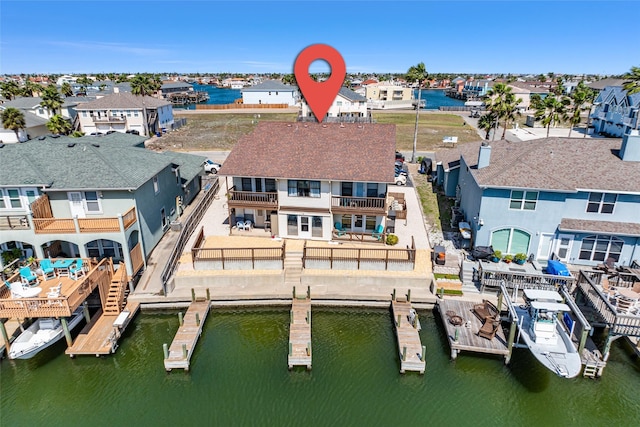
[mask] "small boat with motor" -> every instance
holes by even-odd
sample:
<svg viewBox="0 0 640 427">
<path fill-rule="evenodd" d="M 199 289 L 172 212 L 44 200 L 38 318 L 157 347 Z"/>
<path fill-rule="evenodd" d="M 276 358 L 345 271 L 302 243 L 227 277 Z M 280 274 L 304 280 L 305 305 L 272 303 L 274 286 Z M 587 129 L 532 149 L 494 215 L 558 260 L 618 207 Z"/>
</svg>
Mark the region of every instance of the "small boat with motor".
<svg viewBox="0 0 640 427">
<path fill-rule="evenodd" d="M 572 378 L 580 374 L 582 366 L 580 357 L 570 337 L 570 332 L 566 330 L 559 316 L 570 310 L 558 292 L 546 290 L 525 289 L 524 293 L 526 305 L 515 308 L 519 319 L 518 325 L 522 339 L 536 359 L 547 368 L 562 377 Z"/>
</svg>

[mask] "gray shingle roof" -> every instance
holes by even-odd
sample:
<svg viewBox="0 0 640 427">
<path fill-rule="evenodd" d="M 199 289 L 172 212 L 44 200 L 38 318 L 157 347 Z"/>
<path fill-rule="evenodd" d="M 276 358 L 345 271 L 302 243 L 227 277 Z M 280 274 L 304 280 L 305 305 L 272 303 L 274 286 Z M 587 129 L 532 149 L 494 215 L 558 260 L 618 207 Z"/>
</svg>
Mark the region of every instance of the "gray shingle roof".
<svg viewBox="0 0 640 427">
<path fill-rule="evenodd" d="M 481 187 L 526 188 L 574 192 L 581 189 L 621 192 L 640 193 L 640 163 L 620 160 L 619 153 L 622 139 L 612 138 L 544 138 L 535 140 L 518 142 L 510 142 L 503 140 L 490 142 L 492 148 L 489 166 L 477 170 L 478 151 L 481 142 L 472 143 L 476 148 L 469 146 L 469 151 L 462 155 L 467 165 Z"/>
<path fill-rule="evenodd" d="M 23 110 L 36 108 L 40 103 L 43 99 L 40 97 L 20 97 L 14 99 L 10 101 L 4 102 L 1 107 L 4 109 L 11 107 Z"/>
<path fill-rule="evenodd" d="M 172 103 L 149 96 L 138 96 L 128 93 L 114 93 L 95 100 L 90 102 L 78 105 L 76 109 L 79 110 L 115 109 L 139 109 L 148 108 L 153 109 L 170 104 Z"/>
<path fill-rule="evenodd" d="M 186 175 L 192 175 L 196 164 L 201 165 L 203 160 L 199 155 L 190 160 L 187 153 L 177 156 L 173 153 L 157 153 L 140 147 L 145 138 L 129 134 L 115 133 L 99 137 L 86 136 L 81 138 L 60 137 L 56 138 L 48 137 L 43 140 L 36 139 L 19 144 L 6 144 L 0 151 L 0 186 L 43 185 L 55 190 L 88 189 L 106 190 L 113 189 L 136 189 L 172 163 L 183 164 Z M 74 143 L 73 148 L 67 145 Z"/>
<path fill-rule="evenodd" d="M 241 92 L 257 92 L 274 91 L 291 92 L 299 90 L 296 86 L 287 85 L 283 83 L 276 80 L 268 80 L 260 84 L 250 87 L 241 89 Z"/>
<path fill-rule="evenodd" d="M 354 102 L 362 101 L 366 101 L 366 99 L 364 96 L 360 95 L 352 90 L 345 87 L 341 87 L 339 91 L 339 94 L 344 97 Z"/>
<path fill-rule="evenodd" d="M 193 85 L 189 83 L 183 82 L 168 82 L 161 85 L 161 90 L 172 89 L 180 89 L 184 88 L 186 90 L 192 89 Z"/>
<path fill-rule="evenodd" d="M 624 79 L 610 78 L 606 78 L 594 82 L 588 83 L 587 86 L 593 89 L 597 90 L 601 90 L 608 86 L 622 86 L 625 80 Z"/>
<path fill-rule="evenodd" d="M 329 124 L 309 123 L 261 122 L 252 133 L 241 138 L 229 155 L 218 174 L 232 176 L 302 179 L 394 183 L 393 167 L 395 148 L 395 124 Z"/>
<path fill-rule="evenodd" d="M 640 223 L 617 222 L 579 219 L 563 218 L 560 223 L 558 228 L 562 231 L 577 232 L 592 232 L 596 233 L 620 235 L 633 236 L 640 236 Z"/>
</svg>

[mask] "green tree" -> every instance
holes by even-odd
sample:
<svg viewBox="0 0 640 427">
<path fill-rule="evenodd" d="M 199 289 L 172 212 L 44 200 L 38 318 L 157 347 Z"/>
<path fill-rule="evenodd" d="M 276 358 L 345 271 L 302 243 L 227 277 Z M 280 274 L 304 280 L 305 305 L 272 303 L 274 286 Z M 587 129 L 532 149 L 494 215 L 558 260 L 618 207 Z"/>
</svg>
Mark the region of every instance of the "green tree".
<svg viewBox="0 0 640 427">
<path fill-rule="evenodd" d="M 541 103 L 535 113 L 535 119 L 540 121 L 547 129 L 547 139 L 549 136 L 551 126 L 568 119 L 567 108 L 571 102 L 569 98 L 565 96 L 549 95 Z"/>
<path fill-rule="evenodd" d="M 490 132 L 496 125 L 497 119 L 493 113 L 489 112 L 481 116 L 478 121 L 478 128 L 486 132 L 485 140 L 489 140 L 490 136 Z"/>
<path fill-rule="evenodd" d="M 52 85 L 47 87 L 42 94 L 42 100 L 39 104 L 48 111 L 50 115 L 55 115 L 61 107 L 63 103 L 61 96 L 58 92 L 56 87 Z"/>
<path fill-rule="evenodd" d="M 297 86 L 297 82 L 294 74 L 287 74 L 282 77 L 282 81 L 284 84 L 293 85 Z"/>
<path fill-rule="evenodd" d="M 640 92 L 640 67 L 632 66 L 630 72 L 624 75 L 624 77 L 626 80 L 623 84 L 624 91 L 625 89 L 628 95 L 632 95 L 632 94 Z"/>
<path fill-rule="evenodd" d="M 131 93 L 135 95 L 142 96 L 149 96 L 154 94 L 160 89 L 161 83 L 156 76 L 152 76 L 148 74 L 139 74 L 134 77 L 130 80 L 131 88 Z"/>
<path fill-rule="evenodd" d="M 61 88 L 60 90 L 62 95 L 66 96 L 64 97 L 69 97 L 73 96 L 73 91 L 71 86 L 68 82 L 64 82 L 61 86 Z"/>
<path fill-rule="evenodd" d="M 13 130 L 15 133 L 19 142 L 19 132 L 21 129 L 25 129 L 26 125 L 24 113 L 17 108 L 9 107 L 2 111 L 1 116 L 2 124 L 5 129 Z"/>
<path fill-rule="evenodd" d="M 28 80 L 25 84 L 23 88 L 22 87 L 21 95 L 25 97 L 33 97 L 38 96 L 44 91 L 44 87 L 42 85 L 32 81 Z"/>
<path fill-rule="evenodd" d="M 84 95 L 86 95 L 87 86 L 88 86 L 94 82 L 85 75 L 81 75 L 76 81 L 77 84 L 81 86 L 81 90 L 78 92 L 80 92 Z"/>
<path fill-rule="evenodd" d="M 512 87 L 502 83 L 496 83 L 487 93 L 487 98 L 485 102 L 489 111 L 496 119 L 496 132 L 494 132 L 493 139 L 495 139 L 498 124 L 500 120 L 504 120 L 504 127 L 502 137 L 504 139 L 509 122 L 515 119 L 515 114 L 520 114 L 516 106 L 522 102 L 521 98 L 516 99 L 512 91 Z"/>
<path fill-rule="evenodd" d="M 583 81 L 580 81 L 570 96 L 572 102 L 569 111 L 569 117 L 570 127 L 568 136 L 571 137 L 573 127 L 578 125 L 581 120 L 581 113 L 584 111 L 589 110 L 594 98 L 594 91 L 586 86 Z M 585 134 L 586 136 L 587 129 L 585 129 Z"/>
<path fill-rule="evenodd" d="M 416 65 L 409 68 L 406 75 L 406 80 L 411 83 L 416 82 L 418 85 L 418 93 L 416 107 L 416 116 L 414 132 L 413 146 L 411 162 L 416 163 L 417 140 L 421 95 L 421 90 L 424 83 L 427 79 L 429 75 L 423 62 L 421 62 Z"/>
<path fill-rule="evenodd" d="M 52 116 L 46 124 L 47 128 L 54 134 L 59 134 L 68 135 L 71 131 L 72 127 L 71 123 L 62 116 L 58 114 Z"/>
<path fill-rule="evenodd" d="M 18 84 L 14 81 L 8 81 L 0 84 L 0 92 L 2 96 L 8 100 L 12 100 L 22 92 Z"/>
</svg>

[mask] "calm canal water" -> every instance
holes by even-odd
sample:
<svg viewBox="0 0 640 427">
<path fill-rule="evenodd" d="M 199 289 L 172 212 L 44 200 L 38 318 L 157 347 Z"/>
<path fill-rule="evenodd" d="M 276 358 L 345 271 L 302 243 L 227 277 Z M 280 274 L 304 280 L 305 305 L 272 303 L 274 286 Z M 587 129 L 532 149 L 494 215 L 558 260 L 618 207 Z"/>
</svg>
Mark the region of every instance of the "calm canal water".
<svg viewBox="0 0 640 427">
<path fill-rule="evenodd" d="M 60 343 L 28 361 L 2 361 L 0 369 L 0 426 L 64 426 L 73 425 L 106 426 L 212 425 L 273 426 L 297 425 L 314 426 L 460 425 L 485 426 L 505 425 L 624 426 L 635 425 L 640 418 L 640 364 L 622 344 L 616 343 L 603 377 L 598 380 L 560 379 L 543 368 L 524 350 L 516 350 L 511 366 L 504 366 L 502 359 L 462 353 L 456 362 L 451 362 L 442 326 L 431 311 L 420 311 L 423 327 L 420 338 L 427 346 L 427 373 L 423 376 L 413 374 L 401 375 L 389 310 L 313 309 L 313 371 L 287 371 L 288 311 L 284 309 L 212 309 L 192 362 L 192 372 L 164 372 L 162 360 L 162 342 L 169 343 L 178 327 L 177 315 L 164 312 L 142 312 L 130 326 L 116 354 L 105 358 L 83 357 L 72 359 L 62 354 L 66 344 Z"/>
</svg>

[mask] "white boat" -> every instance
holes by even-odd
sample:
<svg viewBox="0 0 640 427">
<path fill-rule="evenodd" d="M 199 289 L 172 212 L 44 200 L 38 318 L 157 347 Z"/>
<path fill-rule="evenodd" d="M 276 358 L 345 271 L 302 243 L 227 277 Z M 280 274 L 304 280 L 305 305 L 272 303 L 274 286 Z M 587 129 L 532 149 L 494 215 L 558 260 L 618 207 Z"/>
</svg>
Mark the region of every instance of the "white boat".
<svg viewBox="0 0 640 427">
<path fill-rule="evenodd" d="M 39 318 L 23 332 L 19 335 L 11 345 L 8 357 L 11 359 L 27 359 L 31 358 L 41 351 L 59 341 L 64 335 L 64 333 L 60 319 L 52 318 Z M 80 323 L 83 318 L 83 308 L 79 307 L 73 314 L 68 324 L 69 330 L 73 329 Z"/>
<path fill-rule="evenodd" d="M 520 330 L 520 335 L 534 356 L 546 367 L 561 377 L 572 378 L 578 375 L 582 369 L 580 356 L 570 338 L 570 334 L 564 327 L 558 316 L 565 312 L 569 312 L 571 308 L 562 302 L 562 298 L 558 292 L 545 290 L 524 289 L 524 293 L 526 302 L 525 306 L 516 307 L 516 311 L 519 317 L 518 325 Z"/>
</svg>

